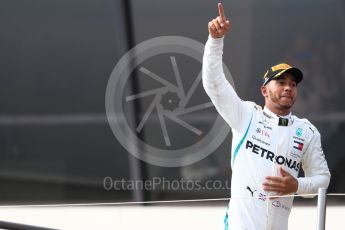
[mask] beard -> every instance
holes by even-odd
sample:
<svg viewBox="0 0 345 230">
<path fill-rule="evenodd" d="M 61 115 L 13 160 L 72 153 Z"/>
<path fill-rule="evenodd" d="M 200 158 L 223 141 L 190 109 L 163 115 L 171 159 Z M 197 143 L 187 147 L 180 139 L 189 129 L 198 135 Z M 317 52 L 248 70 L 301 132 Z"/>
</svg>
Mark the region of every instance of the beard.
<svg viewBox="0 0 345 230">
<path fill-rule="evenodd" d="M 278 105 L 283 109 L 287 110 L 291 109 L 295 102 L 295 98 L 292 98 L 290 103 L 284 103 L 282 102 L 280 97 L 275 95 L 271 90 L 268 90 L 270 99 L 274 104 Z"/>
</svg>

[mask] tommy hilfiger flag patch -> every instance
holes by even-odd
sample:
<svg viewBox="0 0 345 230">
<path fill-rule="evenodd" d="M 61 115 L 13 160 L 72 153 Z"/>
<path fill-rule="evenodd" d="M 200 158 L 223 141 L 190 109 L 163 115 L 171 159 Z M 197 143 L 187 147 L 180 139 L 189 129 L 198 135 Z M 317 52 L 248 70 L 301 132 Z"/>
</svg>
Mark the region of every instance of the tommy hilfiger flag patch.
<svg viewBox="0 0 345 230">
<path fill-rule="evenodd" d="M 303 147 L 304 144 L 300 142 L 296 141 L 294 141 L 294 147 L 293 145 L 294 148 L 299 150 L 302 151 Z"/>
</svg>

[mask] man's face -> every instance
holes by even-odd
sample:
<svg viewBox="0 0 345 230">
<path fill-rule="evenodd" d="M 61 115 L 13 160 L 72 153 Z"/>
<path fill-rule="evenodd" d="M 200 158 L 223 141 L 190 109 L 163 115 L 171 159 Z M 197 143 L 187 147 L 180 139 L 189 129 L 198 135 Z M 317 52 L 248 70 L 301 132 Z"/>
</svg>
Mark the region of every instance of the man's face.
<svg viewBox="0 0 345 230">
<path fill-rule="evenodd" d="M 284 73 L 281 78 L 280 78 L 276 80 L 271 80 L 267 85 L 262 87 L 262 93 L 265 98 L 265 103 L 278 109 L 286 110 L 290 110 L 294 103 L 296 99 L 297 95 L 297 85 L 294 77 L 289 73 Z"/>
</svg>

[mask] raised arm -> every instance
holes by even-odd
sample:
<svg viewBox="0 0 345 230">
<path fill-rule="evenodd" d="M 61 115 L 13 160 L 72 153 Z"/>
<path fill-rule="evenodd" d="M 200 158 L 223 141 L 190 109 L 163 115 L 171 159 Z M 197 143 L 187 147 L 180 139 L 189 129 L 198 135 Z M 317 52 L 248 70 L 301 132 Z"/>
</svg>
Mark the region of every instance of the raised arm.
<svg viewBox="0 0 345 230">
<path fill-rule="evenodd" d="M 251 107 L 240 99 L 231 85 L 226 79 L 223 70 L 222 56 L 223 52 L 223 43 L 224 35 L 230 31 L 230 23 L 225 16 L 223 7 L 220 2 L 218 5 L 218 11 L 219 15 L 214 19 L 210 21 L 208 25 L 209 37 L 205 47 L 203 62 L 203 68 L 202 73 L 203 85 L 206 92 L 215 106 L 217 110 L 224 119 L 230 126 L 233 129 L 238 131 L 241 130 L 242 126 L 246 124 L 246 119 L 249 122 L 252 107 Z"/>
</svg>

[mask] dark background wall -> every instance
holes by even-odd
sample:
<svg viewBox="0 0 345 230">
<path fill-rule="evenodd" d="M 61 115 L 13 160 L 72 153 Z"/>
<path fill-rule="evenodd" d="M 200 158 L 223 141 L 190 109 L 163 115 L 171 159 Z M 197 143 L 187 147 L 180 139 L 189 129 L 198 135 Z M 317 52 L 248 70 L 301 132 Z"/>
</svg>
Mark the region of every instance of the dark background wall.
<svg viewBox="0 0 345 230">
<path fill-rule="evenodd" d="M 117 179 L 165 177 L 170 179 L 189 178 L 204 180 L 217 179 L 225 183 L 230 181 L 231 172 L 229 164 L 230 160 L 231 133 L 213 154 L 202 160 L 189 166 L 168 168 L 151 165 L 133 158 L 115 138 L 108 124 L 105 111 L 105 93 L 108 80 L 115 65 L 128 50 L 143 41 L 159 36 L 183 36 L 205 44 L 207 37 L 207 22 L 217 15 L 217 1 L 172 1 L 134 0 L 130 1 L 102 0 L 45 1 L 41 0 L 20 1 L 16 0 L 3 0 L 0 4 L 0 195 L 0 203 L 82 202 L 131 200 L 134 196 L 141 199 L 211 198 L 228 196 L 230 190 L 186 191 L 158 190 L 152 191 L 106 191 L 103 187 L 103 179 L 108 176 Z M 263 105 L 259 90 L 261 77 L 267 68 L 273 64 L 284 61 L 302 68 L 305 74 L 305 79 L 299 90 L 300 94 L 294 111 L 297 115 L 309 118 L 320 130 L 327 159 L 332 173 L 330 192 L 344 192 L 345 181 L 341 179 L 345 172 L 342 166 L 345 162 L 342 140 L 345 132 L 345 104 L 343 100 L 345 85 L 345 3 L 339 0 L 323 1 L 245 1 L 224 2 L 226 14 L 232 21 L 232 32 L 226 37 L 224 59 L 233 76 L 238 94 L 245 100 L 252 100 Z M 161 130 L 152 127 L 141 135 L 144 140 L 154 136 L 157 142 L 161 141 Z M 210 111 L 198 126 L 208 128 L 215 120 L 215 111 Z M 191 74 L 201 69 L 201 63 L 189 64 L 187 60 L 181 67 Z M 150 64 L 158 73 L 167 72 L 162 60 L 152 60 Z M 136 87 L 146 87 L 148 81 L 141 79 L 131 83 Z M 142 109 L 147 105 L 143 102 L 138 107 Z M 182 76 L 188 85 L 187 76 Z"/>
</svg>

